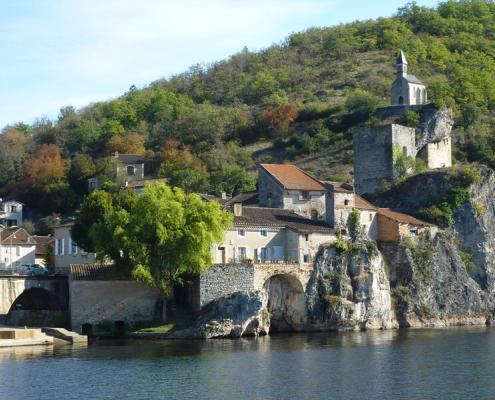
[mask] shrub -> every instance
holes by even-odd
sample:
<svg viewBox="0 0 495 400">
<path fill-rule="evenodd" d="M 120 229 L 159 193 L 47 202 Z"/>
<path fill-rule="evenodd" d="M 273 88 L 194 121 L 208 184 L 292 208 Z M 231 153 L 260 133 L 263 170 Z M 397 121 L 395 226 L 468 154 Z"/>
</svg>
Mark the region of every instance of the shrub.
<svg viewBox="0 0 495 400">
<path fill-rule="evenodd" d="M 420 117 L 418 113 L 413 111 L 407 111 L 402 115 L 401 120 L 401 124 L 402 124 L 409 127 L 416 127 L 419 125 L 420 121 Z"/>
</svg>

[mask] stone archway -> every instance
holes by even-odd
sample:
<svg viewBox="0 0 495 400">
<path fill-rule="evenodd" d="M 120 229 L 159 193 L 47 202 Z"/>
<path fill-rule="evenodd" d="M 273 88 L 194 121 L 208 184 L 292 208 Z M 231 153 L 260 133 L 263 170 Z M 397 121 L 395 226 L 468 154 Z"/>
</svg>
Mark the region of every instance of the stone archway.
<svg viewBox="0 0 495 400">
<path fill-rule="evenodd" d="M 264 284 L 263 289 L 267 296 L 267 307 L 270 317 L 270 332 L 280 332 L 301 331 L 304 327 L 306 319 L 306 304 L 304 288 L 300 280 L 292 275 L 286 274 L 277 274 L 268 278 Z"/>
<path fill-rule="evenodd" d="M 40 326 L 53 325 L 54 322 L 60 322 L 60 325 L 65 319 L 66 310 L 64 311 L 56 295 L 43 288 L 31 288 L 23 291 L 15 300 L 9 310 L 5 321 L 7 325 L 20 326 L 24 325 L 31 326 Z"/>
</svg>

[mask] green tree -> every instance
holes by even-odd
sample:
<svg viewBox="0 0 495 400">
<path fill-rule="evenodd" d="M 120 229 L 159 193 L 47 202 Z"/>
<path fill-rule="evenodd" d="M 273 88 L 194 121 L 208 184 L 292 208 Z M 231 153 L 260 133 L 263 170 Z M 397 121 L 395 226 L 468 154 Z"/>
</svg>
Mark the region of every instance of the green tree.
<svg viewBox="0 0 495 400">
<path fill-rule="evenodd" d="M 347 231 L 348 229 L 348 234 L 351 239 L 352 242 L 354 242 L 358 239 L 360 232 L 361 225 L 360 222 L 360 211 L 355 208 L 354 207 L 348 216 L 346 223 Z"/>
<path fill-rule="evenodd" d="M 113 194 L 102 191 L 95 191 L 88 196 L 76 214 L 76 220 L 72 230 L 72 237 L 83 249 L 96 252 L 99 259 L 110 258 L 121 271 L 129 274 L 137 280 L 161 289 L 169 294 L 173 284 L 182 282 L 183 274 L 198 274 L 205 271 L 211 264 L 211 246 L 222 240 L 224 230 L 230 226 L 232 217 L 215 202 L 204 202 L 197 194 L 187 194 L 179 189 L 173 189 L 163 183 L 146 186 L 143 194 L 139 196 L 130 191 Z"/>
<path fill-rule="evenodd" d="M 218 195 L 222 192 L 225 192 L 231 194 L 246 191 L 254 190 L 256 187 L 255 179 L 242 167 L 235 165 L 228 165 L 223 168 L 212 173 L 211 178 L 211 190 Z"/>
</svg>

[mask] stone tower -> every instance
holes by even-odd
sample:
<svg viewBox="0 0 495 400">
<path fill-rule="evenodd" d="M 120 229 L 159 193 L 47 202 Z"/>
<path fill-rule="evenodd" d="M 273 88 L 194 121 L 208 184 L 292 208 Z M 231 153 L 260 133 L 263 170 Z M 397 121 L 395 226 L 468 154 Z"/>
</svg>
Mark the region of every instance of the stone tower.
<svg viewBox="0 0 495 400">
<path fill-rule="evenodd" d="M 392 86 L 392 92 L 391 99 L 392 105 L 419 105 L 427 103 L 427 93 L 425 85 L 415 76 L 408 74 L 408 63 L 403 51 L 401 50 L 396 63 L 397 67 L 397 76 Z"/>
<path fill-rule="evenodd" d="M 397 177 L 397 173 L 394 166 L 394 152 L 399 151 L 405 155 L 414 158 L 416 154 L 415 129 L 396 124 L 389 124 L 378 126 L 360 127 L 354 130 L 354 152 L 355 156 L 354 167 L 354 180 L 356 193 L 360 195 L 374 193 L 379 189 L 384 181 L 394 181 Z"/>
</svg>

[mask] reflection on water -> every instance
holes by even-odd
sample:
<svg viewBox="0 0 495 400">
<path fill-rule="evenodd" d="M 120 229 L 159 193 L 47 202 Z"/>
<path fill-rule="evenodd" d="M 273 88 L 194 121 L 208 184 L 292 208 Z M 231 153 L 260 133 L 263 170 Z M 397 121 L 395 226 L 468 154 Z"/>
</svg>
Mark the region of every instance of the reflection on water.
<svg viewBox="0 0 495 400">
<path fill-rule="evenodd" d="M 92 398 L 97 399 L 147 399 L 151 398 L 186 399 L 302 399 L 311 398 L 334 399 L 416 399 L 435 398 L 490 399 L 495 392 L 495 331 L 487 328 L 442 330 L 414 330 L 287 335 L 235 340 L 187 341 L 98 341 L 88 347 L 56 346 L 43 346 L 8 349 L 0 349 L 0 399 L 52 399 L 61 395 L 66 399 Z"/>
</svg>

